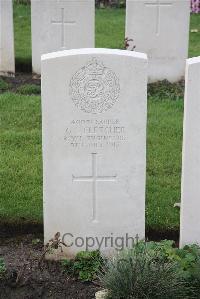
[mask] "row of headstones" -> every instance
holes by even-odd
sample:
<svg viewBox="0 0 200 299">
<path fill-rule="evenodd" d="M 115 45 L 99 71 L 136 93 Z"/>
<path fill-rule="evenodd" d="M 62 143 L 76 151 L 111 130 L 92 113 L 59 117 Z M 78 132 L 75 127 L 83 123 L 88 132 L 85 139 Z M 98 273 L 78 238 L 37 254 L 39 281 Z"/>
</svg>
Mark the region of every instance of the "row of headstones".
<svg viewBox="0 0 200 299">
<path fill-rule="evenodd" d="M 184 75 L 185 63 L 188 53 L 189 26 L 190 12 L 190 0 L 127 0 L 126 11 L 126 37 L 128 37 L 129 50 L 133 49 L 136 45 L 136 51 L 146 53 L 149 60 L 148 74 L 150 82 L 167 79 L 172 82 L 182 79 Z M 95 31 L 95 0 L 72 1 L 66 0 L 32 0 L 31 5 L 32 48 L 32 65 L 33 73 L 41 74 L 40 58 L 42 54 L 58 51 L 64 49 L 89 48 L 94 47 Z M 15 70 L 14 53 L 13 23 L 12 0 L 0 0 L 0 74 L 14 74 Z"/>
<path fill-rule="evenodd" d="M 44 226 L 45 242 L 49 241 L 56 232 L 60 232 L 66 245 L 63 252 L 58 252 L 58 257 L 62 255 L 74 256 L 77 251 L 89 249 L 99 249 L 108 254 L 115 248 L 131 246 L 136 240 L 145 238 L 145 187 L 146 165 L 146 125 L 147 103 L 147 54 L 122 50 L 96 49 L 78 49 L 50 53 L 42 56 L 42 100 L 43 122 L 43 158 L 44 180 Z M 181 219 L 181 246 L 187 243 L 200 243 L 200 94 L 200 57 L 187 60 L 186 77 L 183 164 Z"/>
</svg>

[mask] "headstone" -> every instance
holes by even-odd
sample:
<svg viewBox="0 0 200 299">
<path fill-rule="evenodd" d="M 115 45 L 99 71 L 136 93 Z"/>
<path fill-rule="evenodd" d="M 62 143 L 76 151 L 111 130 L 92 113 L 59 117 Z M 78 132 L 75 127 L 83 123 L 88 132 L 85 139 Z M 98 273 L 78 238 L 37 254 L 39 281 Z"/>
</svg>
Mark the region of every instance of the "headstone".
<svg viewBox="0 0 200 299">
<path fill-rule="evenodd" d="M 31 0 L 31 12 L 32 34 L 32 68 L 34 73 L 41 74 L 41 55 L 44 54 L 61 50 L 81 48 L 94 47 L 94 26 L 95 4 L 95 0 L 73 0 L 75 1 L 67 0 Z"/>
<path fill-rule="evenodd" d="M 167 80 L 171 82 L 176 82 L 184 77 L 185 67 L 185 61 L 188 56 L 189 25 L 190 11 L 190 0 L 127 0 L 126 9 L 126 37 L 133 40 L 130 44 L 129 49 L 131 49 L 134 43 L 136 47 L 136 51 L 147 53 L 149 64 L 149 68 L 148 72 L 149 82 L 154 82 L 163 80 Z"/>
<path fill-rule="evenodd" d="M 12 0 L 0 0 L 0 75 L 7 76 L 14 76 L 15 70 L 15 63 L 14 44 L 13 21 L 13 13 Z"/>
<path fill-rule="evenodd" d="M 182 166 L 182 190 L 181 213 L 180 245 L 182 246 L 193 243 L 200 243 L 200 218 L 199 214 L 200 210 L 200 57 L 187 59 L 186 67 L 185 98 L 184 111 L 185 109 L 184 122 L 183 153 Z"/>
<path fill-rule="evenodd" d="M 58 231 L 68 246 L 62 248 L 67 256 L 73 256 L 78 251 L 90 249 L 92 250 L 99 249 L 108 254 L 122 242 L 125 247 L 132 246 L 133 238 L 144 238 L 145 232 L 145 202 L 146 142 L 147 76 L 147 59 L 145 54 L 121 50 L 97 49 L 79 49 L 47 54 L 42 56 L 42 99 L 43 121 L 43 155 L 44 177 L 44 225 L 45 243 Z"/>
</svg>

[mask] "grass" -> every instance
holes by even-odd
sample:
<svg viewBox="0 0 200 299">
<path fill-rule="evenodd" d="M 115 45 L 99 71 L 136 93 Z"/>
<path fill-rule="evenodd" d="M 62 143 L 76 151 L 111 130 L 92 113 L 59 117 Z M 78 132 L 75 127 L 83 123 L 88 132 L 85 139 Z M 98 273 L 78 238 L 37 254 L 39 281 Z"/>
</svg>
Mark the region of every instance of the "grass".
<svg viewBox="0 0 200 299">
<path fill-rule="evenodd" d="M 7 90 L 9 88 L 9 84 L 6 82 L 1 78 L 0 79 L 0 92 Z"/>
<path fill-rule="evenodd" d="M 96 35 L 95 33 L 96 41 L 96 47 L 103 48 L 123 48 L 124 39 L 125 31 L 125 10 L 123 9 L 100 9 L 96 10 Z"/>
<path fill-rule="evenodd" d="M 6 222 L 35 221 L 37 222 L 42 220 L 42 169 L 41 146 L 41 121 L 40 100 L 40 96 L 25 96 L 7 92 L 0 95 L 1 127 L 0 133 L 1 135 L 1 153 L 0 157 L 1 161 L 0 176 L 1 183 L 0 196 L 0 221 Z"/>
<path fill-rule="evenodd" d="M 20 69 L 20 71 L 31 71 L 31 19 L 30 15 L 31 13 L 30 9 L 30 5 L 14 4 L 14 28 L 15 44 L 16 70 Z"/>
<path fill-rule="evenodd" d="M 183 101 L 180 99 L 176 101 L 167 100 L 163 101 L 158 101 L 153 98 L 150 98 L 148 104 L 148 121 L 147 144 L 147 182 L 146 197 L 147 203 L 146 210 L 147 228 L 165 230 L 174 230 L 179 228 L 179 210 L 173 207 L 175 203 L 180 201 L 180 185 L 181 163 L 182 131 Z"/>
<path fill-rule="evenodd" d="M 40 95 L 41 93 L 41 87 L 37 85 L 33 84 L 24 84 L 17 88 L 16 92 L 23 95 L 31 95 L 36 94 Z"/>
<path fill-rule="evenodd" d="M 197 29 L 198 32 L 190 32 L 189 50 L 189 57 L 191 57 L 200 56 L 200 14 L 192 14 L 191 17 L 190 27 L 190 31 L 196 29 Z"/>
<path fill-rule="evenodd" d="M 0 201 L 0 221 L 14 223 L 28 221 L 42 223 L 42 167 L 41 144 L 41 117 L 39 88 L 31 85 L 22 87 L 17 93 L 5 92 L 0 95 L 1 126 L 0 130 L 1 146 L 1 163 L 0 174 L 1 178 Z M 148 108 L 147 153 L 146 223 L 148 228 L 157 230 L 178 229 L 179 225 L 179 210 L 173 208 L 174 203 L 179 202 L 180 198 L 181 149 L 182 137 L 183 99 L 182 90 L 179 85 L 162 85 L 152 85 L 149 91 Z M 96 11 L 96 47 L 118 48 L 123 46 L 125 10 L 116 10 L 104 9 Z M 22 5 L 15 6 L 14 10 L 15 24 L 15 44 L 17 64 L 26 65 L 31 63 L 30 26 L 30 7 Z M 200 32 L 190 34 L 190 55 L 200 55 Z M 200 15 L 191 15 L 191 28 L 200 30 Z M 4 90 L 8 88 L 1 79 L 0 89 Z"/>
</svg>

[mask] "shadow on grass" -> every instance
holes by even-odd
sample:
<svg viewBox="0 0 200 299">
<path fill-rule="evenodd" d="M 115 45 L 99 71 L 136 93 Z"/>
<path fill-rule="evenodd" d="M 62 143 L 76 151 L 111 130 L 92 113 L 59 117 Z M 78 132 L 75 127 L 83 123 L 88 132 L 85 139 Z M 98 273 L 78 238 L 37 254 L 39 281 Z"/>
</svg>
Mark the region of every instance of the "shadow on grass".
<svg viewBox="0 0 200 299">
<path fill-rule="evenodd" d="M 42 233 L 43 235 L 43 223 L 39 223 L 39 222 L 21 220 L 12 222 L 8 220 L 8 222 L 4 221 L 0 221 L 0 238 L 14 237 L 20 235 L 36 233 Z"/>
<path fill-rule="evenodd" d="M 19 218 L 19 221 L 10 222 L 9 219 L 7 223 L 7 221 L 0 221 L 0 238 L 9 237 L 14 237 L 20 235 L 40 233 L 43 234 L 43 223 L 41 222 L 27 221 L 22 219 L 20 220 Z M 162 230 L 158 229 L 158 230 L 150 228 L 147 227 L 145 232 L 146 236 L 146 240 L 151 241 L 159 241 L 164 240 L 166 239 L 175 241 L 175 242 L 178 247 L 179 237 L 179 229 L 174 229 Z"/>
<path fill-rule="evenodd" d="M 31 59 L 27 58 L 28 59 L 18 59 L 20 58 L 16 59 L 15 64 L 15 66 L 16 72 L 23 73 L 31 73 L 32 71 L 32 64 Z"/>
</svg>

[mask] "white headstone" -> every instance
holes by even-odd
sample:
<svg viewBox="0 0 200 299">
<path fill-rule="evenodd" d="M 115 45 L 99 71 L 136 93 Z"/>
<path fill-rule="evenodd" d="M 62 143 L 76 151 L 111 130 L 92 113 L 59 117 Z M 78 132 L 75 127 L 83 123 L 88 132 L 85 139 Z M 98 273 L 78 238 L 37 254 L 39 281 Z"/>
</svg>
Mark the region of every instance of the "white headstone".
<svg viewBox="0 0 200 299">
<path fill-rule="evenodd" d="M 126 9 L 126 37 L 134 40 L 130 45 L 129 50 L 133 45 L 136 45 L 136 50 L 147 54 L 149 61 L 149 68 L 148 72 L 149 78 L 149 82 L 153 82 L 166 79 L 171 82 L 177 81 L 183 78 L 185 70 L 185 60 L 188 56 L 189 25 L 190 11 L 190 0 L 127 0 Z"/>
<path fill-rule="evenodd" d="M 182 170 L 182 190 L 181 213 L 180 245 L 183 246 L 186 244 L 196 243 L 200 243 L 200 57 L 188 59 L 186 65 L 185 100 L 184 111 L 185 109 L 184 122 L 183 153 Z"/>
<path fill-rule="evenodd" d="M 94 0 L 50 0 L 31 0 L 31 12 L 32 34 L 32 68 L 34 73 L 41 74 L 41 55 L 52 52 L 68 49 L 72 49 L 90 47 L 94 47 L 94 28 L 95 5 Z"/>
<path fill-rule="evenodd" d="M 15 63 L 14 44 L 13 21 L 13 11 L 12 0 L 0 0 L 0 75 L 9 76 L 13 76 L 15 72 Z"/>
<path fill-rule="evenodd" d="M 146 90 L 147 82 L 147 59 L 145 54 L 121 50 L 97 49 L 80 49 L 47 54 L 42 56 L 42 100 L 43 122 L 43 156 L 44 178 L 44 225 L 45 243 L 58 231 L 62 236 L 66 234 L 64 240 L 71 247 L 63 248 L 68 256 L 72 256 L 79 251 L 88 249 L 86 243 L 89 238 L 91 250 L 100 249 L 104 252 L 108 252 L 118 245 L 120 241 L 119 237 L 123 238 L 125 247 L 128 243 L 132 247 L 132 240 L 126 240 L 129 236 L 134 238 L 138 234 L 140 239 L 144 238 L 145 232 L 145 192 L 146 152 L 146 120 L 147 98 Z"/>
</svg>

